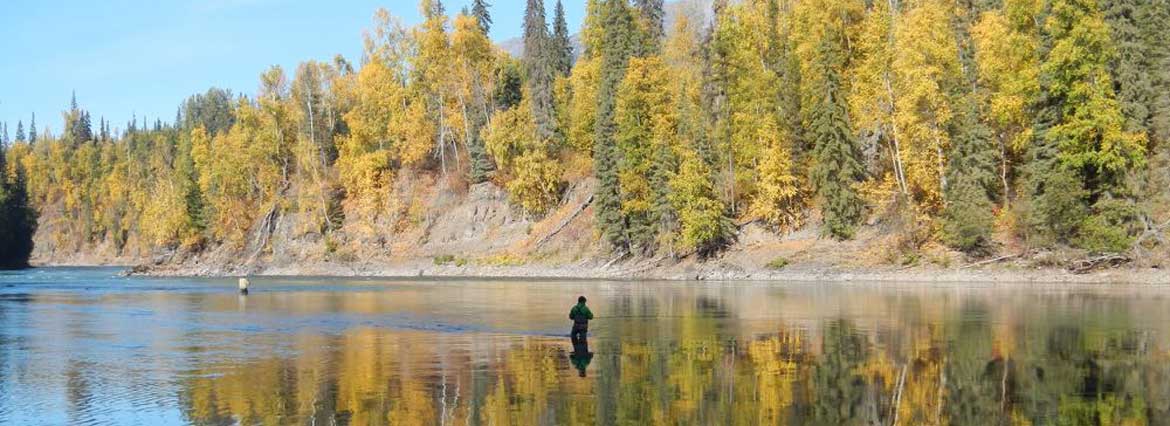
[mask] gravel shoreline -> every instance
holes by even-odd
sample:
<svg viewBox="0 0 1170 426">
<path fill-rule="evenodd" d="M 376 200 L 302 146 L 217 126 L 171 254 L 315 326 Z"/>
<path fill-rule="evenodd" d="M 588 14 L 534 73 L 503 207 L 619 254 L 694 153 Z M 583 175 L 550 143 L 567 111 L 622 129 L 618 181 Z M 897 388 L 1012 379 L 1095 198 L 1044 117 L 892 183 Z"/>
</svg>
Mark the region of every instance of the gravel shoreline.
<svg viewBox="0 0 1170 426">
<path fill-rule="evenodd" d="M 647 262 L 610 266 L 589 262 L 556 265 L 534 264 L 504 266 L 490 265 L 435 265 L 429 258 L 381 263 L 315 263 L 235 268 L 228 268 L 200 265 L 138 267 L 130 274 L 161 277 L 170 276 L 305 276 L 350 277 L 471 278 L 646 280 L 681 281 L 758 281 L 781 282 L 969 283 L 1038 284 L 1119 284 L 1170 285 L 1170 272 L 1154 268 L 1141 269 L 1124 267 L 1077 275 L 1060 268 L 1021 269 L 992 266 L 974 269 L 918 267 L 912 268 L 884 268 L 850 269 L 792 265 L 780 270 L 749 268 L 713 263 L 658 265 Z"/>
</svg>

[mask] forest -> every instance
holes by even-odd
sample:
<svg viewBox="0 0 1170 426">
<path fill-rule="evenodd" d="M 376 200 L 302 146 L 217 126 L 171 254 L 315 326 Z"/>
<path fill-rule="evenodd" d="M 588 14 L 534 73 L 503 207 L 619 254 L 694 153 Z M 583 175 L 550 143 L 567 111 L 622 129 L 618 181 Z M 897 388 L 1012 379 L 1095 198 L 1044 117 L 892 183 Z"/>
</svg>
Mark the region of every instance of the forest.
<svg viewBox="0 0 1170 426">
<path fill-rule="evenodd" d="M 1170 31 L 1170 0 L 756 0 L 665 3 L 661 0 L 586 0 L 584 27 L 572 33 L 559 0 L 549 19 L 542 0 L 528 0 L 523 25 L 523 55 L 514 58 L 490 40 L 491 4 L 476 0 L 471 8 L 450 14 L 440 0 L 421 0 L 422 23 L 409 28 L 385 10 L 376 11 L 360 60 L 307 61 L 288 71 L 276 66 L 262 72 L 255 95 L 214 88 L 181 101 L 173 121 L 134 119 L 123 126 L 97 118 L 74 100 L 64 114 L 60 135 L 17 122 L 14 140 L 0 127 L 5 162 L 0 199 L 5 200 L 4 237 L 30 231 L 32 212 L 7 205 L 30 204 L 39 212 L 41 240 L 79 251 L 100 244 L 139 254 L 264 244 L 278 217 L 296 214 L 301 233 L 316 235 L 324 248 L 360 243 L 410 221 L 386 218 L 418 207 L 394 189 L 397 181 L 428 175 L 452 194 L 486 182 L 504 189 L 515 208 L 538 218 L 560 205 L 569 184 L 591 180 L 594 235 L 612 253 L 631 257 L 716 255 L 736 241 L 738 228 L 752 222 L 780 235 L 811 227 L 824 239 L 850 240 L 865 226 L 878 226 L 898 239 L 900 251 L 937 243 L 976 259 L 998 255 L 1007 240 L 1030 248 L 1070 248 L 1097 254 L 1166 255 L 1163 232 L 1170 224 Z"/>
</svg>

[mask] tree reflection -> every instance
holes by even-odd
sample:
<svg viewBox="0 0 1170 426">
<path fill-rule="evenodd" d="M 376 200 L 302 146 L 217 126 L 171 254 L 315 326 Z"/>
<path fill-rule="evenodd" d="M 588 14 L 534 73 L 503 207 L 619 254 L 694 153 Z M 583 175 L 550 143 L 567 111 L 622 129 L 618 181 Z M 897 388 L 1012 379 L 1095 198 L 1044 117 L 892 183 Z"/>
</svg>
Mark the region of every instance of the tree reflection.
<svg viewBox="0 0 1170 426">
<path fill-rule="evenodd" d="M 196 424 L 608 424 L 1020 425 L 1035 424 L 1132 425 L 1167 418 L 1170 393 L 1168 358 L 1157 335 L 1128 324 L 1125 316 L 1108 320 L 1112 327 L 1086 327 L 1083 323 L 1037 314 L 1015 319 L 987 304 L 967 303 L 954 309 L 926 309 L 922 303 L 882 302 L 899 305 L 892 321 L 864 322 L 844 316 L 773 325 L 770 333 L 747 333 L 738 329 L 736 306 L 701 298 L 661 301 L 626 297 L 613 303 L 607 331 L 596 336 L 595 354 L 585 340 L 569 346 L 563 338 L 420 332 L 373 329 L 346 330 L 334 336 L 309 336 L 298 339 L 291 354 L 206 364 L 192 371 L 182 385 L 181 401 L 187 420 Z"/>
</svg>

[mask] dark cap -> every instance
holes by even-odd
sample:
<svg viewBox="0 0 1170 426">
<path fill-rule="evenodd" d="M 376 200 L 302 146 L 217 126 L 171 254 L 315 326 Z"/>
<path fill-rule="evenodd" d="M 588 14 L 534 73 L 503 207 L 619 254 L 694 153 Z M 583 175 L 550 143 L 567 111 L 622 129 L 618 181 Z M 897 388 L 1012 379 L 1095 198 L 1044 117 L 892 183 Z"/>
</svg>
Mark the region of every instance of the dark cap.
<svg viewBox="0 0 1170 426">
<path fill-rule="evenodd" d="M 586 299 L 585 296 L 579 296 L 578 301 L 578 303 L 586 303 Z"/>
</svg>

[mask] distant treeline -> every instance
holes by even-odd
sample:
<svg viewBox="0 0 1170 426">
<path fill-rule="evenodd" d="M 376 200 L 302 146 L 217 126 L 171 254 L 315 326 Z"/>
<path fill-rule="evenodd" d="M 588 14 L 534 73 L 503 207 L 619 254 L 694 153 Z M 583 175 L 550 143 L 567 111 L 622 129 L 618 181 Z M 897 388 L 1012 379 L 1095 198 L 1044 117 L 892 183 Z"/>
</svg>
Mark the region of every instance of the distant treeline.
<svg viewBox="0 0 1170 426">
<path fill-rule="evenodd" d="M 291 76 L 278 66 L 264 72 L 255 96 L 238 96 L 217 88 L 186 100 L 171 123 L 129 123 L 118 132 L 74 103 L 65 113 L 63 135 L 26 136 L 19 122 L 8 169 L 18 187 L 26 179 L 32 202 L 53 225 L 44 240 L 81 249 L 100 241 L 144 253 L 161 248 L 195 251 L 220 243 L 244 247 L 257 232 L 271 232 L 278 217 L 297 213 L 305 233 L 346 235 L 350 241 L 385 231 L 387 214 L 414 208 L 393 188 L 396 181 L 425 175 L 439 178 L 446 192 L 489 181 L 507 190 L 516 205 L 536 217 L 555 209 L 569 184 L 593 178 L 596 234 L 617 254 L 716 253 L 735 239 L 737 225 L 756 221 L 781 234 L 812 224 L 827 238 L 851 239 L 868 219 L 903 237 L 898 249 L 912 251 L 935 241 L 977 256 L 993 253 L 1006 238 L 1032 247 L 1071 246 L 1095 252 L 1126 252 L 1159 242 L 1170 208 L 1170 35 L 1170 2 L 1163 0 L 716 0 L 709 11 L 697 3 L 665 4 L 660 0 L 587 0 L 581 52 L 575 52 L 560 3 L 549 26 L 541 0 L 529 0 L 523 26 L 524 56 L 514 59 L 489 41 L 490 6 L 481 0 L 459 13 L 448 14 L 439 0 L 422 0 L 423 23 L 408 29 L 384 10 L 378 10 L 359 65 L 344 60 L 302 62 Z"/>
</svg>

